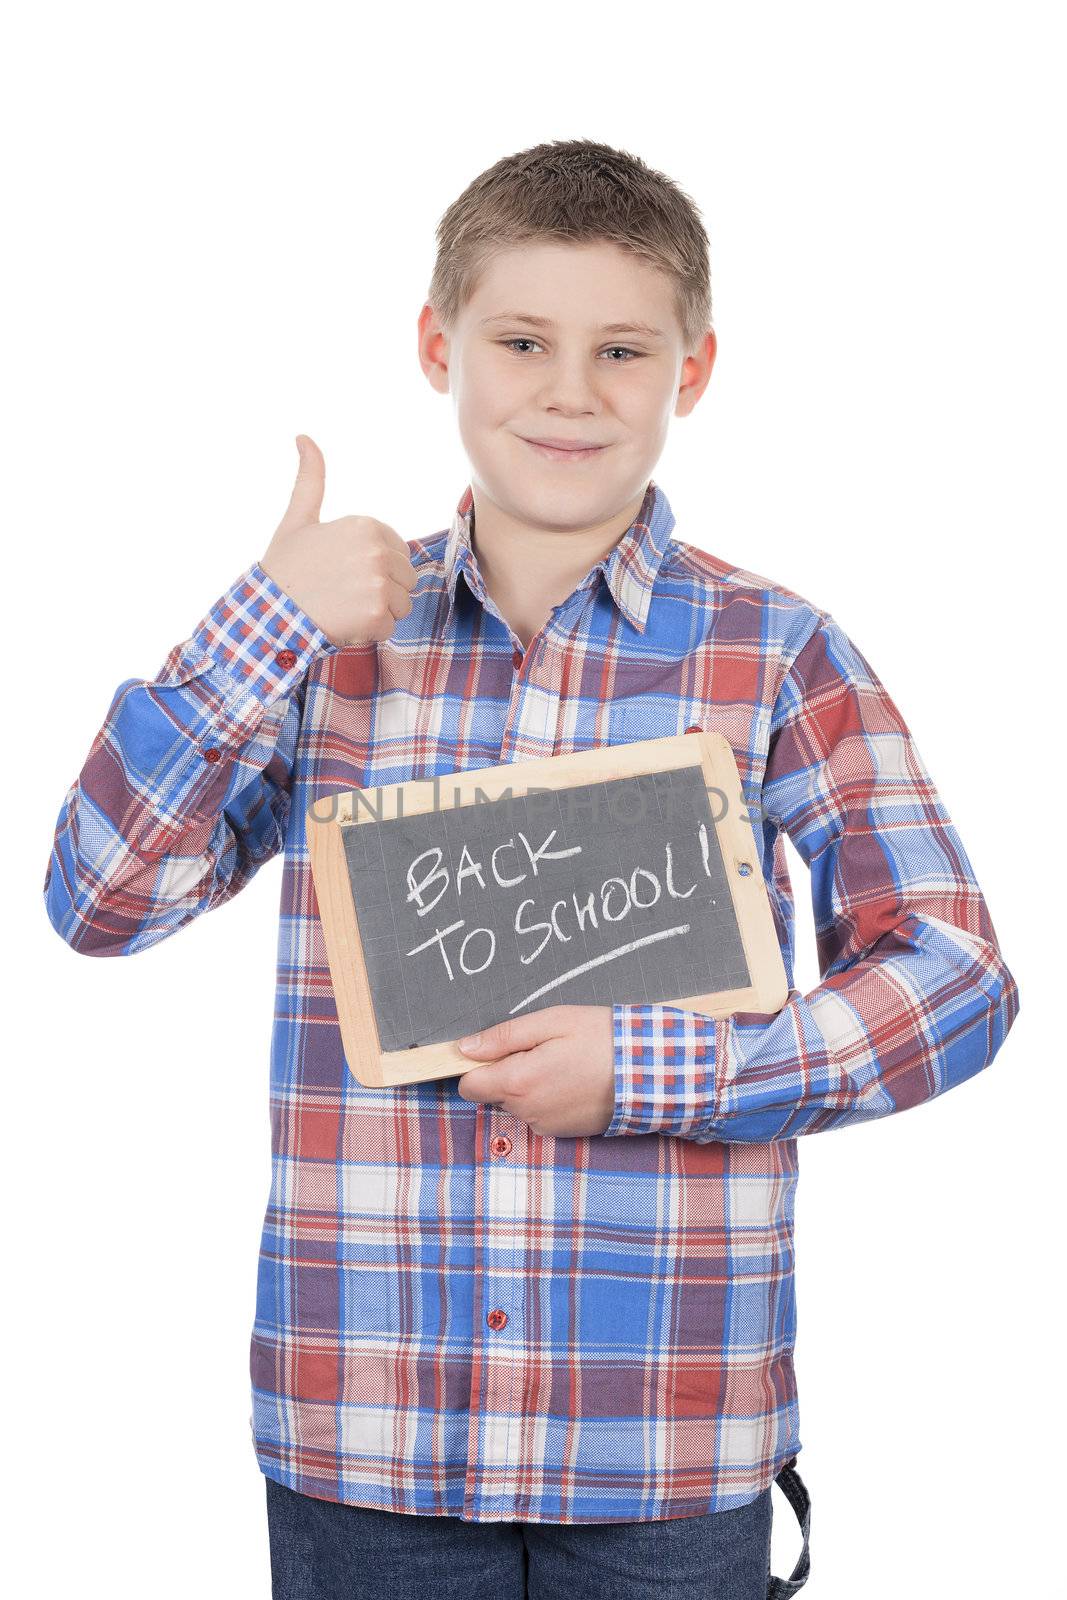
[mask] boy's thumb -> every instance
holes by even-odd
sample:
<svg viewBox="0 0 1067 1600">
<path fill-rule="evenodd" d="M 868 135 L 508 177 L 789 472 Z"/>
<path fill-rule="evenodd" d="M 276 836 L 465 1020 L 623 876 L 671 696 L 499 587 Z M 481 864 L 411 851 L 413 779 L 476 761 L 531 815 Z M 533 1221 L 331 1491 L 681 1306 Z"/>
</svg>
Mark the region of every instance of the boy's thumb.
<svg viewBox="0 0 1067 1600">
<path fill-rule="evenodd" d="M 301 434 L 295 437 L 300 460 L 290 500 L 282 521 L 282 526 L 302 526 L 319 521 L 324 493 L 325 465 L 323 456 L 318 447 L 309 436 Z"/>
</svg>

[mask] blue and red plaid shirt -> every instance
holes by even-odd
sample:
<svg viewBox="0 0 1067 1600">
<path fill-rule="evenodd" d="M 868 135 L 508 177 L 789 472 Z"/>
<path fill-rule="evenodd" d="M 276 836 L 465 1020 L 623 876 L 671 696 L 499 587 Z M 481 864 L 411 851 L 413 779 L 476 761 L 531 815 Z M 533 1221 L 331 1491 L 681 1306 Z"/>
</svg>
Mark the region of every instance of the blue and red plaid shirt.
<svg viewBox="0 0 1067 1600">
<path fill-rule="evenodd" d="M 60 812 L 43 892 L 50 922 L 75 952 L 103 956 L 137 953 L 232 898 L 275 853 L 283 856 L 275 1018 L 270 1061 L 272 1179 L 262 1232 L 250 1357 L 253 1442 L 261 1472 L 304 1494 L 387 1510 L 493 1520 L 614 1522 L 697 1515 L 750 1502 L 801 1449 L 794 1364 L 793 1226 L 798 1137 L 902 1111 L 965 1081 L 992 1061 L 1018 1011 L 1018 995 L 968 858 L 894 701 L 835 619 L 789 590 L 675 538 L 669 500 L 651 478 L 638 518 L 524 648 L 486 591 L 472 544 L 472 489 L 467 485 L 448 529 L 407 543 L 418 576 L 410 611 L 387 641 L 339 649 L 254 561 L 169 654 L 154 681 L 124 680 Z M 666 1004 L 614 1004 L 615 1117 L 601 1137 L 539 1137 L 515 1115 L 461 1098 L 455 1077 L 384 1089 L 363 1088 L 345 1061 L 306 847 L 306 807 L 315 796 L 681 733 L 694 726 L 724 732 L 733 749 L 754 827 L 791 990 L 780 1014 L 711 1020 Z M 794 905 L 786 863 L 786 833 L 809 867 L 822 982 L 807 995 L 793 989 Z"/>
</svg>

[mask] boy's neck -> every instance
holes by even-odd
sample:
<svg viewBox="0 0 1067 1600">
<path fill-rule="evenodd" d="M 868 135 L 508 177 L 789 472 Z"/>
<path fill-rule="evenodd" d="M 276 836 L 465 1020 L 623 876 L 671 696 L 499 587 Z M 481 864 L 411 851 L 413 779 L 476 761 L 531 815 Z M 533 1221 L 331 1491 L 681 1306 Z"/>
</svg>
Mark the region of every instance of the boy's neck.
<svg viewBox="0 0 1067 1600">
<path fill-rule="evenodd" d="M 471 510 L 470 540 L 485 587 L 494 603 L 526 649 L 545 624 L 553 608 L 567 599 L 594 565 L 611 551 L 634 521 L 643 501 L 647 483 L 630 506 L 603 522 L 584 529 L 537 529 L 508 515 L 495 505 L 481 500 L 481 511 Z"/>
</svg>

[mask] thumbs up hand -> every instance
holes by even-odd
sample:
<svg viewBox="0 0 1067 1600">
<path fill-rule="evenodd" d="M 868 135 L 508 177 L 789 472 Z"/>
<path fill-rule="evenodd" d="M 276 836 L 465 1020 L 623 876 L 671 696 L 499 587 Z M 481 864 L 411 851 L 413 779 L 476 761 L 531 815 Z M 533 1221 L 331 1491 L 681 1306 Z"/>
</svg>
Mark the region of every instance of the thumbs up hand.
<svg viewBox="0 0 1067 1600">
<path fill-rule="evenodd" d="M 259 565 L 307 614 L 335 645 L 359 644 L 389 639 L 397 622 L 411 611 L 410 594 L 418 581 L 407 544 L 393 528 L 369 516 L 348 516 L 325 522 L 319 521 L 324 491 L 325 463 L 319 447 L 306 435 L 297 436 L 300 463 L 289 504 Z"/>
</svg>

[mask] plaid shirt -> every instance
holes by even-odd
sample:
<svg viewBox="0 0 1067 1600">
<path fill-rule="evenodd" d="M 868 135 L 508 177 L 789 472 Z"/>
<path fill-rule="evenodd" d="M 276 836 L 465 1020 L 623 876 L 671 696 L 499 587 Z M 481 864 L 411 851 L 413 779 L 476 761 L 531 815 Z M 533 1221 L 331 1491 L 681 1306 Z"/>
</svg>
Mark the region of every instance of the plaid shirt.
<svg viewBox="0 0 1067 1600">
<path fill-rule="evenodd" d="M 60 812 L 43 892 L 50 922 L 75 952 L 106 956 L 140 952 L 233 897 L 274 854 L 283 853 L 275 1019 L 270 1062 L 272 1178 L 262 1233 L 250 1358 L 253 1442 L 261 1471 L 295 1490 L 333 1501 L 476 1520 L 633 1521 L 700 1514 L 750 1502 L 801 1449 L 793 1358 L 796 1137 L 911 1108 L 974 1075 L 993 1059 L 1018 1011 L 1018 995 L 968 858 L 893 700 L 835 619 L 785 588 L 674 538 L 668 498 L 651 478 L 638 518 L 524 649 L 486 591 L 470 541 L 472 494 L 468 484 L 447 530 L 407 542 L 418 577 L 411 610 L 388 641 L 338 649 L 254 561 L 168 656 L 154 681 L 123 681 Z M 305 808 L 318 795 L 680 733 L 694 726 L 723 731 L 733 748 L 754 827 L 791 990 L 780 1014 L 710 1020 L 665 1004 L 614 1004 L 615 1114 L 603 1136 L 539 1137 L 514 1115 L 462 1099 L 454 1077 L 383 1090 L 362 1087 L 346 1064 L 309 866 Z M 807 996 L 792 988 L 794 913 L 784 834 L 808 863 L 822 980 Z"/>
</svg>

